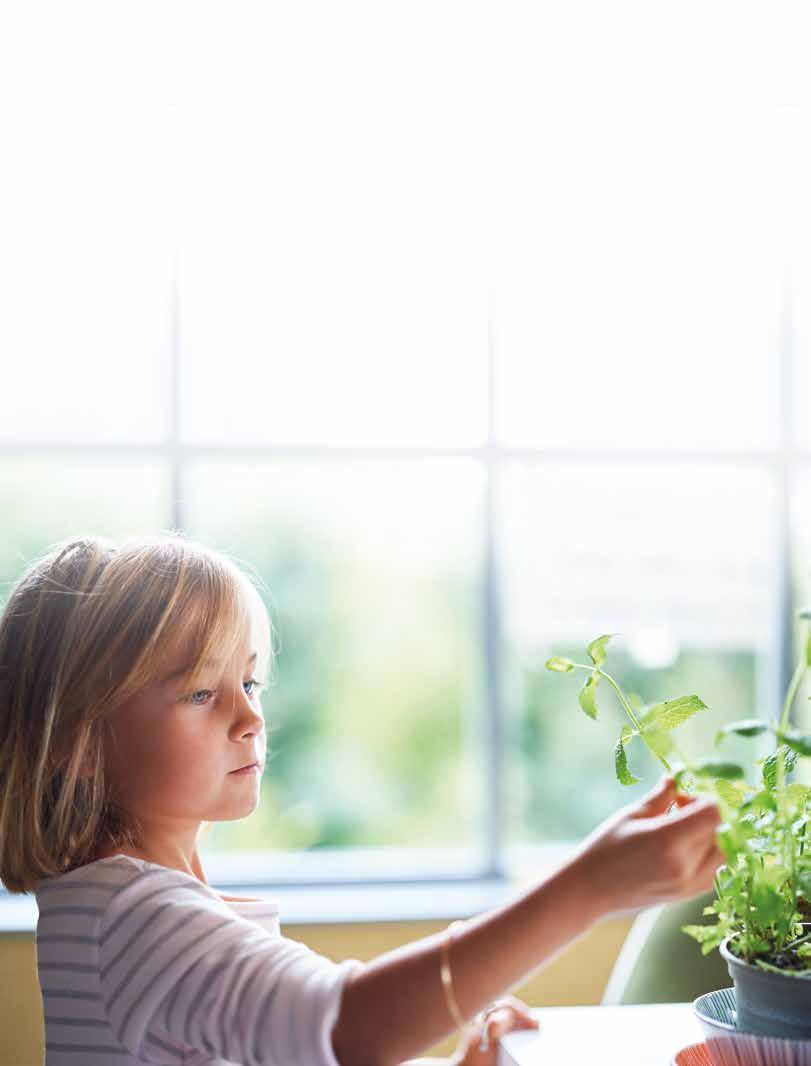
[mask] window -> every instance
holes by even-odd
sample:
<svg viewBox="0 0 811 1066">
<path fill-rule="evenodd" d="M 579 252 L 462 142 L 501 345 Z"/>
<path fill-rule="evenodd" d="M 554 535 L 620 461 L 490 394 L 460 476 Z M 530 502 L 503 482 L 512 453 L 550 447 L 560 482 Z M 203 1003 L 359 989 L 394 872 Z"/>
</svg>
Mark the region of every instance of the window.
<svg viewBox="0 0 811 1066">
<path fill-rule="evenodd" d="M 102 8 L 91 36 L 62 11 L 45 39 L 23 12 L 0 67 L 0 84 L 26 103 L 1 121 L 18 166 L 3 175 L 0 468 L 0 580 L 8 584 L 47 543 L 86 530 L 115 535 L 175 528 L 239 555 L 259 572 L 280 642 L 277 680 L 263 695 L 270 744 L 261 808 L 247 820 L 214 826 L 204 846 L 244 879 L 287 871 L 291 879 L 448 878 L 498 873 L 542 849 L 580 836 L 633 794 L 614 783 L 611 751 L 622 720 L 609 698 L 596 725 L 578 711 L 575 685 L 543 671 L 548 654 L 576 652 L 601 631 L 623 634 L 610 656 L 619 678 L 642 698 L 698 692 L 712 710 L 690 733 L 701 747 L 724 719 L 776 713 L 791 652 L 791 608 L 809 595 L 806 522 L 809 445 L 809 173 L 803 108 L 766 102 L 722 109 L 646 98 L 620 108 L 551 93 L 554 56 L 539 64 L 529 45 L 535 15 L 508 5 L 488 39 L 476 7 L 327 5 L 279 8 L 195 9 L 191 22 L 165 11 L 162 32 L 141 11 L 127 27 Z M 657 766 L 643 760 L 634 769 L 652 785 Z"/>
</svg>

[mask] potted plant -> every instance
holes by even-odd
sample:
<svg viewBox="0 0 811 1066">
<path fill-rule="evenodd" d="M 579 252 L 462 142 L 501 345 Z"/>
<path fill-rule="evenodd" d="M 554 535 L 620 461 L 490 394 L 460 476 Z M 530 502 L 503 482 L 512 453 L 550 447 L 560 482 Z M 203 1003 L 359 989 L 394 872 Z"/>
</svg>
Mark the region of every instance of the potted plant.
<svg viewBox="0 0 811 1066">
<path fill-rule="evenodd" d="M 682 927 L 684 932 L 698 942 L 704 955 L 718 947 L 726 961 L 735 988 L 738 1023 L 744 1031 L 811 1040 L 811 856 L 805 846 L 811 799 L 811 787 L 788 780 L 800 758 L 811 757 L 811 737 L 790 726 L 791 709 L 804 676 L 811 665 L 811 644 L 806 627 L 811 611 L 801 611 L 803 653 L 789 685 L 778 722 L 750 718 L 724 725 L 715 735 L 716 748 L 731 736 L 752 738 L 772 733 L 776 745 L 767 757 L 752 762 L 751 784 L 742 765 L 716 757 L 694 763 L 685 758 L 672 734 L 708 706 L 696 695 L 681 696 L 644 706 L 626 696 L 619 684 L 605 669 L 607 644 L 616 634 L 601 635 L 587 646 L 588 663 L 555 656 L 546 661 L 546 669 L 560 674 L 583 670 L 587 675 L 578 695 L 580 707 L 589 718 L 598 718 L 597 694 L 610 687 L 627 717 L 614 748 L 616 778 L 626 787 L 638 783 L 629 766 L 628 748 L 644 743 L 685 794 L 710 793 L 718 802 L 722 816 L 718 843 L 727 862 L 716 870 L 714 901 L 703 912 L 716 918 L 713 924 Z"/>
</svg>

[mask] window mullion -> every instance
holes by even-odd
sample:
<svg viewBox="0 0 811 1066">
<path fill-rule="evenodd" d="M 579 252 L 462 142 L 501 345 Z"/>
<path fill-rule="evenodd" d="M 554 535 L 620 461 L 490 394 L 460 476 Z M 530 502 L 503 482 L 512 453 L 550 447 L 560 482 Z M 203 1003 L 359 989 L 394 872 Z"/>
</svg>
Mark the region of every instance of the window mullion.
<svg viewBox="0 0 811 1066">
<path fill-rule="evenodd" d="M 498 459 L 495 447 L 495 376 L 493 331 L 490 327 L 488 342 L 488 430 L 485 450 L 484 579 L 483 584 L 485 707 L 483 736 L 485 775 L 485 851 L 486 875 L 502 877 L 505 869 L 504 844 L 504 712 L 501 680 L 502 658 L 502 629 L 500 603 L 501 590 L 496 549 L 496 479 L 498 475 Z"/>
</svg>

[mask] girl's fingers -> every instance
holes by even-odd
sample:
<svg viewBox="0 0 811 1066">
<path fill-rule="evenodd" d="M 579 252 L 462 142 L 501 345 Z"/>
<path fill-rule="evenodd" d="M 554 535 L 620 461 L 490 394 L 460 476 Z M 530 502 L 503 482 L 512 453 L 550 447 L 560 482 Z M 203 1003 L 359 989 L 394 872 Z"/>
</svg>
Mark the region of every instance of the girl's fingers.
<svg viewBox="0 0 811 1066">
<path fill-rule="evenodd" d="M 689 883 L 682 885 L 678 898 L 685 898 L 695 896 L 713 889 L 716 874 L 718 869 L 725 861 L 723 854 L 714 842 L 712 843 L 701 857 L 690 878 Z"/>
<path fill-rule="evenodd" d="M 538 1028 L 539 1023 L 527 1010 L 524 1004 L 510 996 L 511 1003 L 492 1013 L 488 1019 L 488 1030 L 492 1039 L 496 1039 L 509 1031 Z"/>
<path fill-rule="evenodd" d="M 710 798 L 704 797 L 700 799 L 692 797 L 687 804 L 679 805 L 666 814 L 658 815 L 650 819 L 649 827 L 652 832 L 666 827 L 669 833 L 676 833 L 681 836 L 688 835 L 706 835 L 709 829 L 721 823 L 720 811 L 716 802 Z"/>
<path fill-rule="evenodd" d="M 672 816 L 673 822 L 679 821 L 684 823 L 685 830 L 689 828 L 690 832 L 699 835 L 703 835 L 711 828 L 721 823 L 722 819 L 718 805 L 714 800 L 707 798 L 697 801 L 686 808 L 681 809 Z"/>
<path fill-rule="evenodd" d="M 533 1019 L 522 1016 L 515 1016 L 510 1010 L 505 1010 L 495 1013 L 489 1020 L 488 1031 L 491 1044 L 495 1042 L 508 1033 L 514 1031 L 534 1029 L 538 1028 L 538 1023 Z"/>
<path fill-rule="evenodd" d="M 676 795 L 674 777 L 665 774 L 659 781 L 654 789 L 645 796 L 637 803 L 636 808 L 633 812 L 633 817 L 649 817 L 664 813 L 673 802 Z"/>
<path fill-rule="evenodd" d="M 725 864 L 726 858 L 717 843 L 713 842 L 703 859 L 700 865 L 699 874 L 703 880 L 707 880 L 713 885 L 719 867 Z"/>
<path fill-rule="evenodd" d="M 697 795 L 690 795 L 669 789 L 656 794 L 651 802 L 645 803 L 633 813 L 633 817 L 638 818 L 666 817 L 671 815 L 673 811 L 677 811 L 698 802 L 699 798 Z"/>
</svg>

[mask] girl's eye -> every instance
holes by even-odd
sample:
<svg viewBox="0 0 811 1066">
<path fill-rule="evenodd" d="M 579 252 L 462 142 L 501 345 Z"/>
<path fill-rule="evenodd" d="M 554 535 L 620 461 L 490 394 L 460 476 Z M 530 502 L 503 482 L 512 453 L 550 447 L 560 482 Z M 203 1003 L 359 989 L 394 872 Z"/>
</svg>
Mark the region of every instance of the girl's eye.
<svg viewBox="0 0 811 1066">
<path fill-rule="evenodd" d="M 183 701 L 199 706 L 203 706 L 208 702 L 210 698 L 216 694 L 216 690 L 202 689 L 183 697 Z M 243 686 L 246 687 L 246 691 L 249 696 L 257 695 L 262 686 L 262 682 L 254 678 L 243 681 Z"/>
<path fill-rule="evenodd" d="M 214 690 L 203 689 L 195 692 L 184 698 L 184 700 L 195 705 L 203 705 L 208 702 L 208 698 L 214 695 Z M 199 700 L 198 697 L 205 697 Z"/>
</svg>

